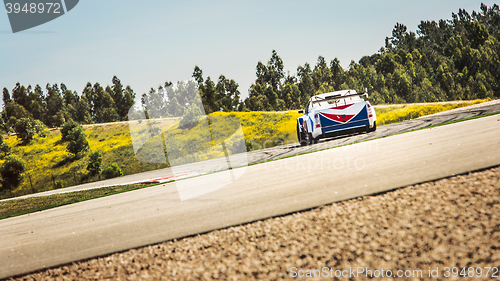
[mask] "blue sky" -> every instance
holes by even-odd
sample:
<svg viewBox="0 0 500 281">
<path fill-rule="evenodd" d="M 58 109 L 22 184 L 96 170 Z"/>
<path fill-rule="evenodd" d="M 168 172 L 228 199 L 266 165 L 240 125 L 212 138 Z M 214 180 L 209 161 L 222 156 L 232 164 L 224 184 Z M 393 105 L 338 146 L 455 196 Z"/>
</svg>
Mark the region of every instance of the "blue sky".
<svg viewBox="0 0 500 281">
<path fill-rule="evenodd" d="M 75 8 L 63 16 L 43 25 L 16 34 L 12 34 L 6 12 L 0 12 L 0 87 L 14 88 L 16 82 L 26 85 L 64 83 L 71 89 L 80 93 L 87 82 L 109 85 L 114 74 L 126 85 L 130 85 L 140 97 L 142 93 L 167 81 L 189 80 L 196 64 L 202 69 L 205 77 L 210 76 L 215 81 L 221 73 L 239 83 L 242 96 L 247 96 L 249 87 L 255 79 L 255 67 L 258 61 L 267 62 L 274 48 L 285 63 L 285 70 L 295 73 L 298 66 L 308 62 L 313 66 L 320 54 L 329 61 L 337 56 L 345 69 L 352 60 L 358 61 L 362 56 L 376 53 L 384 44 L 385 37 L 390 35 L 396 22 L 405 24 L 413 32 L 421 20 L 451 19 L 451 13 L 463 8 L 470 12 L 479 10 L 481 1 L 490 7 L 494 2 L 469 0 L 424 0 L 412 2 L 390 0 L 330 1 L 179 1 L 153 0 L 142 1 L 120 0 L 82 0 Z"/>
</svg>

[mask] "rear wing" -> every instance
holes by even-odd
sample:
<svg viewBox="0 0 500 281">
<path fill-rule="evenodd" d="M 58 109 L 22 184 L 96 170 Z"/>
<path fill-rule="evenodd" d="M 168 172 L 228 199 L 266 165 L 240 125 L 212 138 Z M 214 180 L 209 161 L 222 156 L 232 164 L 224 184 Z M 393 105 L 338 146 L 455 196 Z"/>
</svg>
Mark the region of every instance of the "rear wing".
<svg viewBox="0 0 500 281">
<path fill-rule="evenodd" d="M 368 99 L 368 94 L 366 90 L 364 91 L 366 92 L 362 93 L 348 94 L 343 96 L 339 94 L 332 95 L 330 96 L 326 96 L 326 97 L 322 99 L 312 100 L 312 104 L 317 103 L 326 102 L 330 100 L 344 99 L 347 98 L 358 96 L 366 96 Z"/>
</svg>

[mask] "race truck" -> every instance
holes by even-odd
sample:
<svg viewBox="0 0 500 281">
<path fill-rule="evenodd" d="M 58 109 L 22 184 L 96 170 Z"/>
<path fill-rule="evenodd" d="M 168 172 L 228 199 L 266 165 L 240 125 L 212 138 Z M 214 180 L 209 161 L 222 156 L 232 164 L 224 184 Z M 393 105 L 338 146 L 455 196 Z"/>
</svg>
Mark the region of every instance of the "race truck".
<svg viewBox="0 0 500 281">
<path fill-rule="evenodd" d="M 307 145 L 317 143 L 319 139 L 326 138 L 363 131 L 372 132 L 376 130 L 376 115 L 374 110 L 370 103 L 360 97 L 364 96 L 368 97 L 367 92 L 363 93 L 357 93 L 353 90 L 344 90 L 340 91 L 332 92 L 316 95 L 311 97 L 305 109 L 298 112 L 305 114 L 297 119 L 297 137 L 301 145 Z"/>
</svg>

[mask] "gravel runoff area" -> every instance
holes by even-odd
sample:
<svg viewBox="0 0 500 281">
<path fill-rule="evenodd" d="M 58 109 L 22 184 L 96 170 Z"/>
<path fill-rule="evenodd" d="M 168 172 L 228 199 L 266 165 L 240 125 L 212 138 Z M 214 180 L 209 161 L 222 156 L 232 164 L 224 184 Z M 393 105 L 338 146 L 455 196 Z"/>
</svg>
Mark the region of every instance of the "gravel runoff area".
<svg viewBox="0 0 500 281">
<path fill-rule="evenodd" d="M 42 280 L 46 279 L 67 280 L 84 279 L 103 280 L 236 280 L 257 279 L 332 280 L 331 276 L 345 276 L 339 279 L 361 280 L 373 276 L 405 276 L 410 280 L 433 279 L 445 280 L 463 279 L 460 274 L 475 277 L 466 279 L 484 280 L 500 274 L 494 267 L 500 267 L 500 166 L 485 170 L 406 187 L 384 193 L 331 204 L 308 210 L 171 241 L 45 270 L 17 278 L 21 280 Z"/>
</svg>

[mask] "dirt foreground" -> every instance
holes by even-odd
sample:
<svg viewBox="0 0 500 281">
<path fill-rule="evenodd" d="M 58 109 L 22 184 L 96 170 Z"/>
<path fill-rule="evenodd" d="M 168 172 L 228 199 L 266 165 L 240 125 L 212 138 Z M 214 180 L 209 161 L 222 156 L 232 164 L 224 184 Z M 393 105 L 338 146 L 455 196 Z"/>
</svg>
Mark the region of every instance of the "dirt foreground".
<svg viewBox="0 0 500 281">
<path fill-rule="evenodd" d="M 326 280 L 339 279 L 363 280 L 369 277 L 396 276 L 401 280 L 443 280 L 466 279 L 483 280 L 500 275 L 500 171 L 500 167 L 403 188 L 382 194 L 335 203 L 310 210 L 211 232 L 205 234 L 167 242 L 46 270 L 18 278 L 20 280 L 70 280 L 81 279 L 103 280 L 232 280 L 261 279 Z"/>
</svg>

